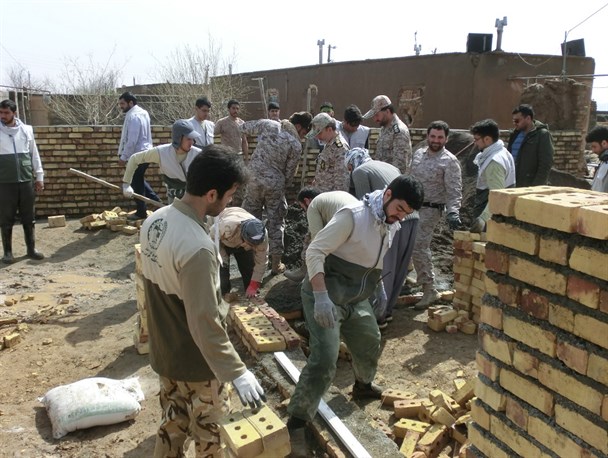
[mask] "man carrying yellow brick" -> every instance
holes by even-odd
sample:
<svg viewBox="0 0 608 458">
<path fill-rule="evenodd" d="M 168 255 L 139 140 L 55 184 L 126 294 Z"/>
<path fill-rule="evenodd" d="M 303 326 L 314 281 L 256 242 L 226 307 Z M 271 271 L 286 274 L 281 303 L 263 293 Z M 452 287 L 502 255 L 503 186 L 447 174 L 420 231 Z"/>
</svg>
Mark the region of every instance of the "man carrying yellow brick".
<svg viewBox="0 0 608 458">
<path fill-rule="evenodd" d="M 411 176 L 400 175 L 391 182 L 385 190 L 378 190 L 366 195 L 363 200 L 342 207 L 316 235 L 306 252 L 307 275 L 303 282 L 301 293 L 305 320 L 310 333 L 310 353 L 307 363 L 302 372 L 288 408 L 290 416 L 288 423 L 293 457 L 309 456 L 305 438 L 305 424 L 313 419 L 321 398 L 333 381 L 342 336 L 351 353 L 355 379 L 352 394 L 355 399 L 371 398 L 379 399 L 383 389 L 373 383 L 381 350 L 380 345 L 380 332 L 369 299 L 381 278 L 383 259 L 399 228 L 399 222 L 415 210 L 420 208 L 423 198 L 422 185 Z"/>
<path fill-rule="evenodd" d="M 228 306 L 221 298 L 218 269 L 218 252 L 206 229 L 204 217 L 219 215 L 229 202 L 239 186 L 245 182 L 247 174 L 241 158 L 227 147 L 208 146 L 205 153 L 195 157 L 188 169 L 185 196 L 151 215 L 142 225 L 140 235 L 142 266 L 148 317 L 151 368 L 159 374 L 162 418 L 156 438 L 154 458 L 184 456 L 184 444 L 189 437 L 194 441 L 197 457 L 220 455 L 220 445 L 218 421 L 230 411 L 230 389 L 226 382 L 232 382 L 244 405 L 259 406 L 264 399 L 264 392 L 256 378 L 244 365 L 229 339 L 225 323 Z"/>
<path fill-rule="evenodd" d="M 480 151 L 473 161 L 478 167 L 478 175 L 473 213 L 473 222 L 470 228 L 471 232 L 480 232 L 485 231 L 487 221 L 491 215 L 488 207 L 489 193 L 491 189 L 501 189 L 515 187 L 515 167 L 513 157 L 505 147 L 503 142 L 499 138 L 499 128 L 496 122 L 490 118 L 478 122 L 472 126 L 470 130 L 473 135 L 475 144 Z"/>
</svg>

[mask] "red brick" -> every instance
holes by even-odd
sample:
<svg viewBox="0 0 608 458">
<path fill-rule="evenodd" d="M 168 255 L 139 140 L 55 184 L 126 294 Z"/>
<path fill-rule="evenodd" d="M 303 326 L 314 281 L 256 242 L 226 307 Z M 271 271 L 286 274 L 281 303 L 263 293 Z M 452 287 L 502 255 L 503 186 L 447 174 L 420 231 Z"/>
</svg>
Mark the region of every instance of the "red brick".
<svg viewBox="0 0 608 458">
<path fill-rule="evenodd" d="M 585 279 L 577 275 L 571 275 L 568 277 L 567 290 L 567 296 L 572 299 L 590 308 L 597 309 L 599 306 L 600 288 L 596 284 Z"/>
<path fill-rule="evenodd" d="M 557 344 L 556 353 L 557 357 L 572 369 L 586 376 L 589 357 L 588 352 L 584 349 L 574 346 L 567 342 L 559 340 Z"/>
<path fill-rule="evenodd" d="M 505 283 L 498 283 L 498 296 L 501 302 L 507 305 L 516 306 L 520 301 L 520 288 L 517 286 Z"/>
<path fill-rule="evenodd" d="M 491 249 L 486 247 L 485 258 L 485 265 L 487 269 L 499 273 L 503 274 L 507 274 L 509 269 L 509 256 L 507 253 L 497 250 Z"/>
<path fill-rule="evenodd" d="M 518 426 L 525 431 L 527 430 L 528 417 L 528 413 L 518 401 L 511 397 L 507 397 L 506 406 L 506 414 L 508 418 L 512 421 Z"/>
<path fill-rule="evenodd" d="M 526 288 L 524 288 L 521 294 L 520 309 L 530 315 L 540 319 L 547 320 L 549 312 L 549 301 L 547 297 L 538 294 Z"/>
<path fill-rule="evenodd" d="M 476 356 L 476 360 L 478 371 L 493 381 L 497 381 L 500 373 L 500 368 L 493 362 L 488 359 L 481 353 L 477 351 Z"/>
</svg>

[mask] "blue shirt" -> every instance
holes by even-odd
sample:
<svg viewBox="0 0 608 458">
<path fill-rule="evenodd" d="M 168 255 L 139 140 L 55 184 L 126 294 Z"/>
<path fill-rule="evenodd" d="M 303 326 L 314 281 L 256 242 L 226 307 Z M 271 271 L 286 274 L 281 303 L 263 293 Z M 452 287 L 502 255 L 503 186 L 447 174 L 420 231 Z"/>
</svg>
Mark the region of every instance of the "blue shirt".
<svg viewBox="0 0 608 458">
<path fill-rule="evenodd" d="M 525 133 L 524 131 L 520 131 L 514 140 L 511 147 L 511 151 L 510 151 L 513 157 L 514 161 L 516 161 L 518 155 L 524 139 L 525 137 Z"/>
</svg>

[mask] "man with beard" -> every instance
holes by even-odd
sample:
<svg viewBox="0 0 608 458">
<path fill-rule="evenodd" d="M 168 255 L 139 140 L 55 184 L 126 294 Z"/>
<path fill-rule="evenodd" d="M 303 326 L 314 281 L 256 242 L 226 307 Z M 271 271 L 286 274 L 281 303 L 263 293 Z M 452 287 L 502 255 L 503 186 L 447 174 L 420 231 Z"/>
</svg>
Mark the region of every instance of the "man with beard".
<svg viewBox="0 0 608 458">
<path fill-rule="evenodd" d="M 16 102 L 7 99 L 0 102 L 0 228 L 4 254 L 1 261 L 8 264 L 15 262 L 12 252 L 12 233 L 16 215 L 18 213 L 23 227 L 28 257 L 35 260 L 42 260 L 45 256 L 35 249 L 35 219 L 34 206 L 36 193 L 42 192 L 44 188 L 44 174 L 32 127 L 25 124 L 15 116 L 17 109 Z"/>
<path fill-rule="evenodd" d="M 397 167 L 402 174 L 408 172 L 412 157 L 412 148 L 409 130 L 394 112 L 394 108 L 389 98 L 385 95 L 379 95 L 372 100 L 371 109 L 362 118 L 367 119 L 372 118 L 381 128 L 376 146 L 375 155 L 375 159 L 389 163 Z"/>
<path fill-rule="evenodd" d="M 487 221 L 491 215 L 488 206 L 490 189 L 501 189 L 514 187 L 516 183 L 516 173 L 513 157 L 505 147 L 503 142 L 499 138 L 499 127 L 493 119 L 485 119 L 474 124 L 470 130 L 473 135 L 475 144 L 480 151 L 475 157 L 474 162 L 478 167 L 478 174 L 473 215 L 474 220 L 469 230 L 477 233 L 485 231 Z"/>
<path fill-rule="evenodd" d="M 134 192 L 130 183 L 133 175 L 139 165 L 152 163 L 159 164 L 162 180 L 166 187 L 168 202 L 172 203 L 175 197 L 181 198 L 184 194 L 186 186 L 186 178 L 188 167 L 196 155 L 202 150 L 193 146 L 194 141 L 201 141 L 201 135 L 194 130 L 189 120 L 177 120 L 172 127 L 172 143 L 157 146 L 148 150 L 136 153 L 129 158 L 123 178 L 123 193 L 127 198 L 131 198 Z"/>
<path fill-rule="evenodd" d="M 221 144 L 229 147 L 238 153 L 242 153 L 244 161 L 247 161 L 249 152 L 248 144 L 246 135 L 243 134 L 240 129 L 244 122 L 239 116 L 240 106 L 239 101 L 232 99 L 227 104 L 229 115 L 218 120 L 215 124 L 214 135 L 220 135 Z"/>
<path fill-rule="evenodd" d="M 335 374 L 341 334 L 351 353 L 355 380 L 352 394 L 355 399 L 371 398 L 380 400 L 382 388 L 373 383 L 381 350 L 380 345 L 380 333 L 369 299 L 381 278 L 383 258 L 392 242 L 401 220 L 421 206 L 423 198 L 421 185 L 413 177 L 402 175 L 391 182 L 386 190 L 379 190 L 367 195 L 363 200 L 346 206 L 337 211 L 325 227 L 318 232 L 307 250 L 306 259 L 308 274 L 304 279 L 301 291 L 305 320 L 310 333 L 310 354 L 301 374 L 288 408 L 290 417 L 287 425 L 291 436 L 292 457 L 310 456 L 305 440 L 305 424 L 313 419 L 321 398 L 331 384 Z"/>
<path fill-rule="evenodd" d="M 450 229 L 455 230 L 461 226 L 459 213 L 462 197 L 462 184 L 461 169 L 458 159 L 445 148 L 449 133 L 449 125 L 443 121 L 434 121 L 427 127 L 427 147 L 417 150 L 414 154 L 411 170 L 412 175 L 420 180 L 424 188 L 425 199 L 419 212 L 420 218 L 418 234 L 415 241 L 413 260 L 417 275 L 417 283 L 423 287 L 423 297 L 413 308 L 418 309 L 424 309 L 440 298 L 439 292 L 434 288 L 434 277 L 431 251 L 430 246 L 434 231 L 444 211 Z"/>
<path fill-rule="evenodd" d="M 196 456 L 220 456 L 219 420 L 230 412 L 230 386 L 226 383 L 231 381 L 244 405 L 258 406 L 265 400 L 263 391 L 256 378 L 244 365 L 229 339 L 225 321 L 229 306 L 221 298 L 218 269 L 218 251 L 203 222 L 206 216 L 217 217 L 230 201 L 236 190 L 246 179 L 246 170 L 241 158 L 228 148 L 220 146 L 208 146 L 204 154 L 197 155 L 188 168 L 186 191 L 182 199 L 177 198 L 171 205 L 158 210 L 145 221 L 141 228 L 140 237 L 143 275 L 148 317 L 151 367 L 159 374 L 162 417 L 156 438 L 154 457 L 185 456 L 184 444 L 189 437 L 195 442 Z"/>
<path fill-rule="evenodd" d="M 596 169 L 592 183 L 591 189 L 594 191 L 604 192 L 608 192 L 608 127 L 599 125 L 589 131 L 585 139 L 590 146 L 593 153 L 597 155 L 600 162 Z"/>
<path fill-rule="evenodd" d="M 125 115 L 118 153 L 119 157 L 119 163 L 124 166 L 132 155 L 138 152 L 152 148 L 152 137 L 150 123 L 150 118 L 148 112 L 138 106 L 136 97 L 131 92 L 125 92 L 119 98 L 119 107 Z M 141 163 L 134 172 L 131 184 L 131 186 L 136 193 L 157 201 L 161 201 L 144 178 L 145 172 L 149 164 L 145 163 Z M 145 202 L 138 200 L 136 202 L 136 213 L 128 217 L 131 219 L 145 219 L 147 215 Z"/>
</svg>

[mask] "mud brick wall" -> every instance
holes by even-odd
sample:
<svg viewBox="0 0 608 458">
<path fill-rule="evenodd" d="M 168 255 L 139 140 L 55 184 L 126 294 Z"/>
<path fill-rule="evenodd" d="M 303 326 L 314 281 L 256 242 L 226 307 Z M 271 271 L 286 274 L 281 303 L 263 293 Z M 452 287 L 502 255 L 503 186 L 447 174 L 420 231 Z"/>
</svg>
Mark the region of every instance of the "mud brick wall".
<svg viewBox="0 0 608 458">
<path fill-rule="evenodd" d="M 467 457 L 605 457 L 608 453 L 608 194 L 544 186 L 490 192 L 490 206 L 493 216 L 488 225 L 486 252 L 486 293 L 483 301 L 479 331 L 480 348 L 477 354 L 478 376 L 472 408 L 473 423 L 468 430 L 473 446 Z"/>
<path fill-rule="evenodd" d="M 37 197 L 36 212 L 38 217 L 42 217 L 63 214 L 69 217 L 80 217 L 88 214 L 101 212 L 117 206 L 128 209 L 134 208 L 134 202 L 124 199 L 120 191 L 115 191 L 70 173 L 69 169 L 74 168 L 117 185 L 121 185 L 124 168 L 118 164 L 117 153 L 122 126 L 53 126 L 51 127 L 35 127 L 35 135 L 45 172 L 45 191 Z M 553 132 L 556 143 L 555 163 L 557 168 L 573 173 L 579 170 L 577 165 L 582 157 L 581 146 L 582 138 L 580 133 L 564 132 Z M 307 153 L 303 157 L 292 185 L 287 194 L 288 202 L 293 202 L 302 184 L 309 184 L 314 177 L 318 149 L 307 148 Z M 164 201 L 165 193 L 156 165 L 150 165 L 145 178 Z M 153 126 L 152 131 L 154 145 L 170 143 L 170 127 L 162 126 Z M 411 129 L 412 145 L 417 144 L 425 138 L 426 129 Z M 370 152 L 373 156 L 379 129 L 372 129 L 370 140 Z M 255 149 L 257 138 L 250 138 L 251 151 Z M 501 135 L 509 135 L 505 130 Z"/>
</svg>

